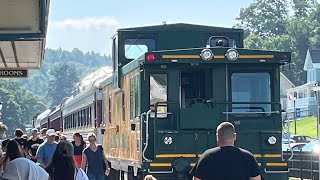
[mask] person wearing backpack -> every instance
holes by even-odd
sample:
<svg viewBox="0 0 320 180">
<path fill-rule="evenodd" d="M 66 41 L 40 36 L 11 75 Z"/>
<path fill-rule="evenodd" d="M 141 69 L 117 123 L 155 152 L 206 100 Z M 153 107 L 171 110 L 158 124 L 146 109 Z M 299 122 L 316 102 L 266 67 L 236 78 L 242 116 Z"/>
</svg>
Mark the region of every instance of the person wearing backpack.
<svg viewBox="0 0 320 180">
<path fill-rule="evenodd" d="M 74 160 L 73 156 L 74 154 L 74 150 L 73 145 L 69 142 L 65 140 L 61 140 L 58 144 L 56 149 L 49 164 L 46 168 L 46 170 L 49 174 L 49 180 L 89 180 L 86 174 L 81 168 L 77 168 L 76 163 Z"/>
</svg>

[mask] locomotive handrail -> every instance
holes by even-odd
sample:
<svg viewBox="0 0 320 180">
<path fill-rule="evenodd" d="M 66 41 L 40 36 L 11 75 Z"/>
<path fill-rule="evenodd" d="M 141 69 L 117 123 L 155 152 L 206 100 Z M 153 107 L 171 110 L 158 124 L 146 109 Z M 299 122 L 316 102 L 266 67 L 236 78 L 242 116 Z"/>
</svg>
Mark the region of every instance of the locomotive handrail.
<svg viewBox="0 0 320 180">
<path fill-rule="evenodd" d="M 276 111 L 264 112 L 256 111 L 258 112 L 222 112 L 222 114 L 280 114 L 280 111 Z"/>
<path fill-rule="evenodd" d="M 285 171 L 268 171 L 267 168 L 264 168 L 264 172 L 269 174 L 273 174 L 284 173 L 289 173 L 290 170 L 289 169 Z"/>
<path fill-rule="evenodd" d="M 139 143 L 139 150 L 142 155 L 142 147 L 143 140 L 142 133 L 143 125 L 144 121 L 143 118 L 146 114 L 146 112 L 142 112 L 144 113 L 141 113 L 140 118 L 140 141 L 141 139 L 142 143 Z M 141 163 L 143 158 L 141 155 L 140 157 Z"/>
<path fill-rule="evenodd" d="M 276 102 L 232 102 L 218 101 L 214 101 L 213 99 L 209 99 L 209 100 L 206 101 L 209 102 L 214 102 L 218 104 L 276 104 L 280 105 L 282 103 Z"/>
<path fill-rule="evenodd" d="M 172 167 L 171 170 L 172 171 L 150 171 L 150 169 L 148 169 L 148 173 L 162 174 L 171 173 L 175 172 L 174 171 Z"/>
<path fill-rule="evenodd" d="M 150 110 L 146 113 L 147 119 L 146 117 L 146 121 L 143 122 L 146 124 L 146 130 L 145 132 L 146 136 L 146 140 L 145 144 L 144 142 L 145 146 L 142 153 L 143 159 L 148 162 L 149 162 L 153 161 L 145 157 L 145 153 L 147 149 L 148 145 L 149 135 L 149 126 L 148 128 L 149 124 L 149 116 L 151 112 L 151 110 Z"/>
</svg>

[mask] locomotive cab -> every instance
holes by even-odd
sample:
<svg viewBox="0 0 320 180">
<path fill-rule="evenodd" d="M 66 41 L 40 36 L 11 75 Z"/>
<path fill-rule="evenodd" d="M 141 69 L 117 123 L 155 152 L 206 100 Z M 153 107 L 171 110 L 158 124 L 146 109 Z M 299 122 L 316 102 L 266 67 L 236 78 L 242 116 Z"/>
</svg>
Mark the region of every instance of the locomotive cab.
<svg viewBox="0 0 320 180">
<path fill-rule="evenodd" d="M 288 179 L 287 163 L 282 160 L 281 137 L 282 124 L 281 119 L 280 90 L 280 66 L 290 62 L 291 53 L 285 52 L 243 49 L 243 30 L 184 24 L 167 25 L 120 29 L 113 40 L 113 75 L 111 79 L 107 79 L 103 86 L 105 130 L 104 139 L 104 149 L 112 168 L 111 178 L 116 179 L 123 177 L 143 179 L 146 174 L 151 174 L 160 179 L 187 179 L 189 170 L 193 167 L 198 159 L 206 149 L 216 146 L 215 132 L 217 125 L 223 121 L 228 121 L 235 125 L 237 135 L 236 146 L 247 149 L 253 153 L 257 160 L 266 179 Z"/>
</svg>

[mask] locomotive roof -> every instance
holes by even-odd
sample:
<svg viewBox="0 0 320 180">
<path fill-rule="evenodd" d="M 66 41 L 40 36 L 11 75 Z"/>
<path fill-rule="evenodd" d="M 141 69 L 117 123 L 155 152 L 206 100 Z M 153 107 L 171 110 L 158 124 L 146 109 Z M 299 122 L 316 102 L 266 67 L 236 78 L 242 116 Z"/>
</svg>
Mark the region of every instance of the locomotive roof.
<svg viewBox="0 0 320 180">
<path fill-rule="evenodd" d="M 181 23 L 178 23 L 174 24 L 165 24 L 161 25 L 145 26 L 140 27 L 126 28 L 118 29 L 118 32 L 125 31 L 169 31 L 202 31 L 221 32 L 243 32 L 243 29 L 231 28 L 218 27 L 214 26 L 210 26 L 191 24 Z"/>
</svg>

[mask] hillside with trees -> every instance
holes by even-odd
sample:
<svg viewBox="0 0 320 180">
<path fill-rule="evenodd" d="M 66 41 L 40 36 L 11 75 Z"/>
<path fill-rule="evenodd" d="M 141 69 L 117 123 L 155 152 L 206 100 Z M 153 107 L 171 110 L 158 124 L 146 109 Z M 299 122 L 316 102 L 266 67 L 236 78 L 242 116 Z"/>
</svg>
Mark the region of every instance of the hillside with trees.
<svg viewBox="0 0 320 180">
<path fill-rule="evenodd" d="M 39 96 L 43 99 L 46 99 L 46 105 L 49 107 L 54 106 L 59 104 L 62 98 L 70 96 L 73 90 L 74 85 L 82 79 L 85 75 L 98 69 L 103 66 L 111 66 L 111 56 L 101 55 L 92 51 L 84 53 L 80 50 L 75 48 L 71 51 L 68 51 L 60 49 L 55 50 L 51 49 L 46 49 L 45 53 L 45 57 L 42 65 L 40 70 L 31 70 L 28 79 L 21 79 L 20 81 L 28 90 L 32 91 L 35 95 Z"/>
<path fill-rule="evenodd" d="M 103 66 L 111 65 L 111 57 L 94 52 L 83 52 L 78 49 L 73 49 L 72 51 L 68 51 L 60 49 L 55 50 L 51 49 L 46 49 L 44 60 L 40 69 L 41 70 L 29 70 L 29 77 L 25 79 L 0 79 L 0 99 L 3 103 L 2 120 L 8 127 L 9 131 L 6 135 L 13 136 L 13 130 L 17 128 L 25 129 L 26 125 L 30 125 L 35 114 L 43 112 L 45 109 L 59 104 L 62 98 L 71 95 L 75 84 L 87 74 L 96 70 Z"/>
</svg>

